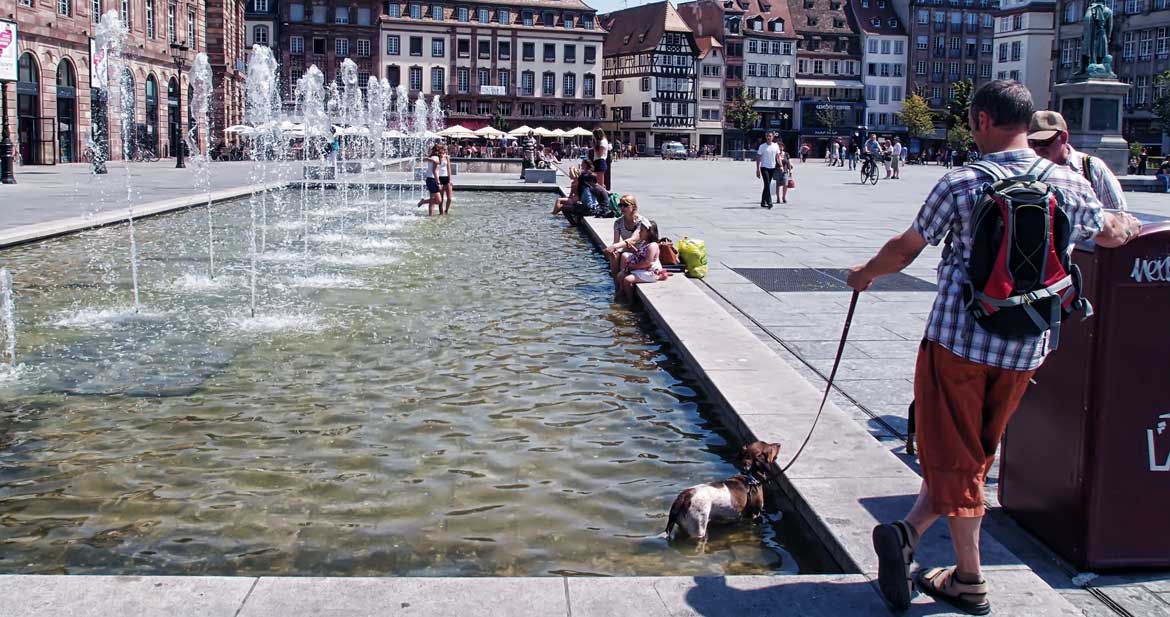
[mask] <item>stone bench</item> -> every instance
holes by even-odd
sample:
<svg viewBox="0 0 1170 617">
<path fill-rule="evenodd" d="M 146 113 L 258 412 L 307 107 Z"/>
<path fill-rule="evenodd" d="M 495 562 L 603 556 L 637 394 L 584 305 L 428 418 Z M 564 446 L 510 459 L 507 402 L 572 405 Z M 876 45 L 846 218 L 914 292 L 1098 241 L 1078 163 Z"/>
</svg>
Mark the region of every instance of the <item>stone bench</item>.
<svg viewBox="0 0 1170 617">
<path fill-rule="evenodd" d="M 1131 175 L 1126 175 L 1118 178 L 1123 191 L 1134 192 L 1153 192 L 1160 193 L 1164 192 L 1162 183 L 1159 179 L 1152 175 L 1147 176 Z"/>
<path fill-rule="evenodd" d="M 523 177 L 526 183 L 556 183 L 556 170 L 552 169 L 542 169 L 530 168 L 523 171 Z"/>
</svg>

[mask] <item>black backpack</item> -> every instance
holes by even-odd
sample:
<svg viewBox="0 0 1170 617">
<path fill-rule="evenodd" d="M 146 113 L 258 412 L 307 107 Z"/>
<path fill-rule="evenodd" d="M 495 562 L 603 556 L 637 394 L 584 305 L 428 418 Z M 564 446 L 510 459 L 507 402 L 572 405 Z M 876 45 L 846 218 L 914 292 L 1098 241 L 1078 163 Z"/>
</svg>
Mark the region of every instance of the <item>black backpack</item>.
<svg viewBox="0 0 1170 617">
<path fill-rule="evenodd" d="M 983 185 L 972 216 L 972 248 L 967 267 L 968 281 L 962 289 L 966 308 L 983 329 L 998 335 L 1011 338 L 1032 337 L 1052 329 L 1051 349 L 1058 347 L 1060 321 L 1074 310 L 1084 310 L 1086 318 L 1092 314 L 1091 306 L 1081 295 L 1081 275 L 1078 267 L 1071 262 L 1071 223 L 1065 211 L 1063 193 L 1045 181 L 1056 166 L 1041 157 L 1022 175 L 1010 175 L 1008 171 L 991 161 L 976 161 L 969 166 L 991 176 L 993 181 Z"/>
</svg>

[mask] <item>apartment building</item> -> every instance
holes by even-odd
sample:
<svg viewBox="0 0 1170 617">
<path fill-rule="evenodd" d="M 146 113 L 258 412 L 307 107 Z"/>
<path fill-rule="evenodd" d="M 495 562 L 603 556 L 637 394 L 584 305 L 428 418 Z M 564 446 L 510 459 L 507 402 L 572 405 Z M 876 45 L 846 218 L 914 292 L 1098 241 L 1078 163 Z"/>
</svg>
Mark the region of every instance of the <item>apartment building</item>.
<svg viewBox="0 0 1170 617">
<path fill-rule="evenodd" d="M 275 47 L 279 44 L 278 27 L 280 20 L 277 0 L 244 0 L 245 34 L 245 57 L 247 58 L 253 45 Z"/>
<path fill-rule="evenodd" d="M 886 0 L 856 0 L 849 6 L 862 37 L 862 57 L 866 129 L 890 136 L 898 134 L 905 138 L 905 127 L 900 119 L 907 81 L 908 37 L 891 3 Z"/>
<path fill-rule="evenodd" d="M 970 78 L 976 89 L 992 79 L 994 24 L 994 14 L 998 9 L 998 0 L 889 0 L 908 31 L 909 47 L 907 92 L 916 92 L 925 98 L 933 110 L 941 113 L 954 95 L 952 83 Z M 938 145 L 946 139 L 945 129 L 940 120 L 936 127 L 936 132 L 922 146 L 927 147 Z"/>
<path fill-rule="evenodd" d="M 724 151 L 738 150 L 744 147 L 746 133 L 741 132 L 726 120 L 727 107 L 743 93 L 744 59 L 743 19 L 749 3 L 736 0 L 695 0 L 677 5 L 677 12 L 692 30 L 697 40 L 706 37 L 711 37 L 722 45 L 725 66 L 723 71 L 724 131 L 722 142 Z"/>
<path fill-rule="evenodd" d="M 865 121 L 864 85 L 861 79 L 861 38 L 855 24 L 851 24 L 844 0 L 791 0 L 789 5 L 798 38 L 795 83 L 797 102 L 795 124 L 797 134 L 794 140 L 786 140 L 786 146 L 792 151 L 801 144 L 809 143 L 814 157 L 824 156 L 832 140 L 839 139 L 847 145 Z"/>
<path fill-rule="evenodd" d="M 793 20 L 786 0 L 753 0 L 743 5 L 743 49 L 744 67 L 743 86 L 748 97 L 757 100 L 754 108 L 760 115 L 759 131 L 751 141 L 762 141 L 764 130 L 775 131 L 783 139 L 785 135 L 793 136 L 795 114 L 795 79 L 796 49 L 798 38 L 793 26 Z"/>
<path fill-rule="evenodd" d="M 1153 112 L 1153 102 L 1162 92 L 1155 87 L 1154 79 L 1160 72 L 1170 69 L 1170 0 L 1110 0 L 1109 5 L 1114 12 L 1114 30 L 1110 45 L 1114 60 L 1114 69 L 1120 80 L 1132 86 L 1124 101 L 1122 133 L 1129 142 L 1139 142 L 1159 153 L 1165 153 L 1170 150 Z M 1068 81 L 1079 69 L 1081 61 L 1082 20 L 1085 8 L 1085 0 L 1067 0 L 1058 4 L 1055 40 L 1057 65 L 1053 72 L 1053 84 Z"/>
<path fill-rule="evenodd" d="M 1053 0 L 1003 0 L 1000 10 L 995 13 L 995 23 L 993 73 L 996 79 L 1013 79 L 1025 84 L 1031 92 L 1036 109 L 1049 109 L 1053 67 L 1052 53 L 1055 30 L 1056 4 Z"/>
<path fill-rule="evenodd" d="M 699 48 L 698 90 L 699 94 L 695 120 L 696 136 L 692 143 L 696 143 L 700 151 L 709 145 L 714 153 L 722 153 L 724 105 L 724 76 L 726 65 L 723 47 L 714 36 L 696 37 L 696 42 Z"/>
<path fill-rule="evenodd" d="M 341 64 L 348 58 L 358 66 L 359 84 L 364 88 L 371 76 L 378 77 L 382 67 L 379 47 L 381 11 L 389 9 L 377 0 L 355 0 L 345 3 L 327 3 L 320 0 L 297 0 L 292 2 L 282 2 L 278 8 L 281 17 L 278 35 L 280 43 L 274 47 L 278 57 L 286 100 L 291 100 L 293 88 L 309 66 L 314 65 L 322 72 L 326 81 L 339 80 Z M 402 5 L 393 3 L 388 7 L 402 9 Z"/>
<path fill-rule="evenodd" d="M 246 37 L 245 0 L 206 0 L 206 29 L 207 35 L 206 48 L 209 62 L 212 68 L 214 89 L 210 103 L 210 113 L 212 125 L 211 143 L 240 140 L 238 134 L 224 134 L 224 128 L 243 123 L 245 119 Z"/>
<path fill-rule="evenodd" d="M 14 0 L 4 16 L 18 23 L 20 51 L 16 84 L 7 89 L 10 131 L 18 164 L 33 165 L 75 162 L 81 159 L 92 124 L 92 110 L 104 108 L 104 98 L 92 84 L 91 62 L 94 50 L 90 47 L 94 29 L 104 11 L 117 10 L 126 17 L 129 33 L 124 53 L 129 68 L 134 107 L 134 126 L 120 127 L 116 113 L 111 113 L 107 141 L 112 159 L 121 159 L 123 140 L 147 147 L 164 157 L 172 154 L 182 121 L 185 127 L 189 94 L 188 75 L 184 73 L 180 84 L 169 46 L 173 42 L 185 43 L 193 49 L 187 53 L 188 67 L 195 52 L 205 50 L 203 1 L 131 0 L 107 0 L 39 2 L 32 0 Z"/>
<path fill-rule="evenodd" d="M 606 129 L 624 143 L 633 143 L 642 153 L 657 153 L 662 143 L 674 140 L 689 146 L 694 140 L 696 96 L 696 71 L 699 49 L 693 32 L 669 1 L 661 1 L 603 15 L 602 23 L 609 32 L 604 48 L 603 97 L 608 110 Z"/>
</svg>

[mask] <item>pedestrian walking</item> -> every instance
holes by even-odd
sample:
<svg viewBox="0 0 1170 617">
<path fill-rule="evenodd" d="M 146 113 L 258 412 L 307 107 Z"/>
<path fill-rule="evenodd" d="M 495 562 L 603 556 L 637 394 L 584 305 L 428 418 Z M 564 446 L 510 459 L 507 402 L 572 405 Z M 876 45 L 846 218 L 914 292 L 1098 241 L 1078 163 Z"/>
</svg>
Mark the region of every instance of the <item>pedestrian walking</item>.
<svg viewBox="0 0 1170 617">
<path fill-rule="evenodd" d="M 1111 210 L 1126 210 L 1127 206 L 1120 183 L 1106 163 L 1100 158 L 1076 151 L 1068 142 L 1069 134 L 1067 125 L 1062 115 L 1057 111 L 1041 110 L 1033 115 L 1029 128 L 1028 139 L 1029 145 L 1038 155 L 1059 165 L 1065 166 L 1088 181 L 1094 192 L 1105 208 Z"/>
<path fill-rule="evenodd" d="M 775 171 L 773 176 L 776 187 L 776 200 L 783 204 L 787 204 L 787 193 L 789 188 L 788 184 L 790 180 L 792 172 L 792 166 L 790 158 L 786 152 L 783 143 L 777 143 L 780 152 L 776 163 Z"/>
<path fill-rule="evenodd" d="M 900 170 L 903 158 L 904 150 L 899 137 L 894 137 L 891 149 L 891 159 L 892 173 L 891 177 L 894 179 L 900 179 Z"/>
<path fill-rule="evenodd" d="M 806 162 L 811 148 L 806 142 L 800 146 L 799 150 L 799 154 L 801 159 L 802 164 Z"/>
<path fill-rule="evenodd" d="M 1137 170 L 1137 175 L 1145 175 L 1147 170 L 1148 162 L 1148 153 L 1146 148 L 1142 147 L 1139 152 Z"/>
<path fill-rule="evenodd" d="M 879 590 L 896 610 L 909 608 L 911 587 L 910 568 L 918 541 L 938 518 L 946 517 L 956 559 L 955 567 L 920 569 L 916 577 L 920 590 L 973 615 L 990 613 L 989 588 L 982 572 L 979 550 L 979 533 L 984 512 L 984 485 L 1002 434 L 1034 372 L 1049 353 L 1049 332 L 1009 337 L 986 330 L 977 316 L 968 311 L 962 290 L 970 280 L 967 260 L 973 251 L 976 236 L 970 221 L 987 185 L 999 174 L 1013 177 L 1038 172 L 1046 184 L 1061 194 L 1062 208 L 1070 224 L 1069 241 L 1092 238 L 1103 247 L 1124 245 L 1140 231 L 1140 223 L 1126 212 L 1106 213 L 1083 176 L 1040 159 L 1028 146 L 1027 133 L 1033 110 L 1031 95 L 1021 83 L 997 79 L 981 87 L 972 99 L 967 119 L 985 162 L 947 172 L 937 183 L 907 230 L 889 240 L 869 262 L 851 269 L 847 282 L 855 291 L 866 291 L 875 278 L 898 272 L 913 262 L 926 246 L 948 241 L 938 268 L 938 295 L 929 314 L 924 338 L 919 348 L 914 383 L 918 445 L 923 478 L 918 498 L 905 519 L 876 526 L 872 537 L 878 560 Z"/>
<path fill-rule="evenodd" d="M 773 132 L 766 132 L 765 137 L 765 142 L 760 145 L 757 151 L 756 177 L 763 180 L 763 188 L 760 205 L 761 207 L 771 209 L 773 206 L 771 188 L 771 184 L 774 178 L 778 160 L 782 155 L 782 151 L 779 145 L 774 142 L 774 136 Z"/>
<path fill-rule="evenodd" d="M 827 160 L 828 158 L 828 165 L 831 167 L 835 166 L 839 156 L 839 145 L 836 141 L 832 141 L 829 146 Z"/>
<path fill-rule="evenodd" d="M 859 148 L 855 141 L 848 146 L 849 170 L 852 171 L 856 169 L 857 162 L 859 154 Z"/>
</svg>

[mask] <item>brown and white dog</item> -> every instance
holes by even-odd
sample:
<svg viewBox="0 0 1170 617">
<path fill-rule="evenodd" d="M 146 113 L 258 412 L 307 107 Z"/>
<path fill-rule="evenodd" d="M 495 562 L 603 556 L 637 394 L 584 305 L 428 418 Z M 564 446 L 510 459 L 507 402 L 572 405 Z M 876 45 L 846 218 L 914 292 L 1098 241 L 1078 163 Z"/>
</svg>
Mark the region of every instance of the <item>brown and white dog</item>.
<svg viewBox="0 0 1170 617">
<path fill-rule="evenodd" d="M 701 542 L 706 540 L 708 523 L 713 522 L 732 522 L 744 519 L 753 519 L 761 514 L 764 506 L 764 485 L 772 476 L 771 470 L 780 450 L 780 445 L 756 441 L 741 448 L 740 464 L 744 472 L 722 481 L 693 486 L 682 491 L 671 506 L 664 537 L 672 539 L 672 532 L 677 524 L 680 531 Z"/>
</svg>

